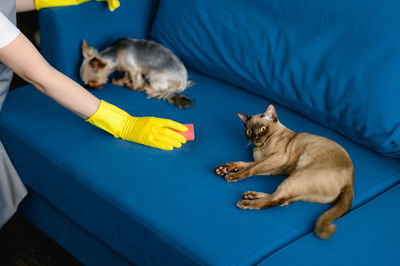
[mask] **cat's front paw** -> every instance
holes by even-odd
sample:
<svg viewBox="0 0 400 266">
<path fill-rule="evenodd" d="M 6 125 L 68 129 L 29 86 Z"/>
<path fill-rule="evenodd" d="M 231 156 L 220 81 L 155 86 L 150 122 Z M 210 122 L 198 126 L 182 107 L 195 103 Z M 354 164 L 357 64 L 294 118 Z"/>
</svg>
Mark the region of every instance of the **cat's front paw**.
<svg viewBox="0 0 400 266">
<path fill-rule="evenodd" d="M 242 194 L 243 199 L 247 199 L 250 200 L 263 198 L 270 197 L 271 195 L 266 193 L 260 192 L 251 191 L 247 191 Z"/>
<path fill-rule="evenodd" d="M 240 167 L 237 163 L 233 162 L 225 164 L 219 166 L 214 169 L 215 174 L 220 176 L 224 177 L 228 174 L 234 172 L 238 172 L 243 167 Z"/>
<path fill-rule="evenodd" d="M 260 207 L 257 201 L 255 200 L 240 200 L 242 201 L 238 201 L 236 205 L 237 205 L 238 208 L 243 209 L 260 209 Z"/>
<path fill-rule="evenodd" d="M 241 179 L 236 173 L 228 173 L 228 174 L 224 176 L 226 177 L 224 177 L 227 182 L 235 182 Z"/>
</svg>

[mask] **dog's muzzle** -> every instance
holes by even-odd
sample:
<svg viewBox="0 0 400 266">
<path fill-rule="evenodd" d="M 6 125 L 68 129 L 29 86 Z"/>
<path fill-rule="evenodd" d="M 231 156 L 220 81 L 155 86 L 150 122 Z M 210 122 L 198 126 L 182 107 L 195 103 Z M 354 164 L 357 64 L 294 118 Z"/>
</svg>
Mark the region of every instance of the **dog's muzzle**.
<svg viewBox="0 0 400 266">
<path fill-rule="evenodd" d="M 94 89 L 99 89 L 103 87 L 103 84 L 99 82 L 95 81 L 90 81 L 86 84 L 89 88 Z"/>
</svg>

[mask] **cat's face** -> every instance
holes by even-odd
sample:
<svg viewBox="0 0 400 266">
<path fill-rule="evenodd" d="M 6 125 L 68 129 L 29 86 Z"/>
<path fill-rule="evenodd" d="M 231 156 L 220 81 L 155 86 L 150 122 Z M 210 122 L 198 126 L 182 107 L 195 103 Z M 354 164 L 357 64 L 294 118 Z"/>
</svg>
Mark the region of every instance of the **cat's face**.
<svg viewBox="0 0 400 266">
<path fill-rule="evenodd" d="M 271 103 L 267 108 L 263 114 L 259 114 L 251 116 L 249 116 L 243 113 L 238 112 L 237 114 L 243 123 L 245 128 L 245 133 L 250 142 L 257 146 L 262 146 L 268 139 L 272 135 L 276 128 L 278 122 L 276 110 L 274 106 Z"/>
</svg>

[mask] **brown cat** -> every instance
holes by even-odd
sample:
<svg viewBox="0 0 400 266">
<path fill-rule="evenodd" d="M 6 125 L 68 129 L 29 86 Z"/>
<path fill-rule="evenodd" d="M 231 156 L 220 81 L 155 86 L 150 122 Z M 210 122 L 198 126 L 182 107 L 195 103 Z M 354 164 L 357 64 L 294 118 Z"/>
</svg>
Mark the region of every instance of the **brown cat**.
<svg viewBox="0 0 400 266">
<path fill-rule="evenodd" d="M 321 238 L 328 239 L 336 230 L 336 226 L 331 223 L 342 216 L 350 209 L 353 197 L 353 190 L 354 170 L 352 162 L 348 154 L 340 145 L 333 141 L 323 137 L 305 133 L 297 133 L 290 130 L 281 124 L 278 119 L 275 107 L 271 103 L 263 114 L 258 114 L 251 117 L 239 112 L 237 114 L 244 124 L 246 136 L 255 146 L 253 150 L 254 162 L 232 162 L 218 166 L 214 171 L 218 175 L 224 177 L 227 182 L 234 182 L 253 175 L 289 175 L 278 187 L 276 191 L 272 194 L 250 191 L 243 193 L 244 200 L 238 201 L 237 206 L 242 209 L 260 209 L 278 206 L 284 206 L 299 200 L 326 204 L 337 201 L 333 207 L 321 215 L 315 225 L 315 234 Z"/>
</svg>

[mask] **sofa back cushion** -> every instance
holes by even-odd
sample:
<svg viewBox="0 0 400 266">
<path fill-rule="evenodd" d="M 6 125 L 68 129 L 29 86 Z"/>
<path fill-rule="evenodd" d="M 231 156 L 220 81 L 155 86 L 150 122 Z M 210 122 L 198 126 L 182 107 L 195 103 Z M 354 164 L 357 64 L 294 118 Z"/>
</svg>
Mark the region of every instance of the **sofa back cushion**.
<svg viewBox="0 0 400 266">
<path fill-rule="evenodd" d="M 351 0 L 271 0 L 253 1 L 231 0 L 161 0 L 155 22 L 153 24 L 151 37 L 173 50 L 184 62 L 190 68 L 241 87 L 279 103 L 342 133 L 357 142 L 365 145 L 385 155 L 399 157 L 400 153 L 400 51 L 400 15 L 400 0 Z"/>
</svg>

